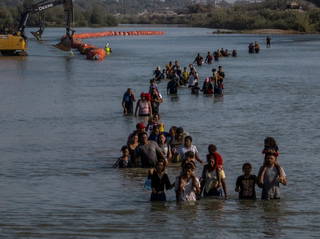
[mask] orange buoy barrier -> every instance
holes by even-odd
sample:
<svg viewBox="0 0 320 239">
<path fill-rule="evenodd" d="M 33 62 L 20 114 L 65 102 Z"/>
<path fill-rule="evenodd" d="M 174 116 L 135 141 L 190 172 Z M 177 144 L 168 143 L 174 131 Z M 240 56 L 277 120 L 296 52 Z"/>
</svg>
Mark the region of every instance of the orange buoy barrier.
<svg viewBox="0 0 320 239">
<path fill-rule="evenodd" d="M 104 32 L 86 33 L 74 34 L 73 37 L 77 39 L 93 38 L 111 36 L 123 36 L 142 35 L 164 35 L 165 33 L 161 31 L 130 31 L 126 32 L 118 31 L 108 31 Z"/>
<path fill-rule="evenodd" d="M 72 48 L 77 49 L 78 49 L 81 54 L 85 54 L 87 59 L 92 60 L 104 60 L 107 54 L 105 49 L 99 48 L 93 45 L 85 43 L 78 39 L 93 38 L 111 36 L 128 36 L 149 35 L 164 35 L 165 33 L 161 31 L 126 31 L 128 32 L 120 31 L 105 31 L 107 32 L 85 33 L 75 34 L 73 35 Z"/>
<path fill-rule="evenodd" d="M 87 59 L 92 60 L 104 60 L 106 56 L 106 51 L 104 49 L 100 48 L 92 48 L 94 49 L 89 49 L 86 54 Z"/>
<path fill-rule="evenodd" d="M 73 38 L 72 44 L 72 48 L 77 49 L 81 54 L 85 54 L 86 55 L 86 59 L 93 60 L 104 60 L 107 54 L 106 53 L 105 49 L 99 48 L 93 45 L 85 43 L 78 39 Z"/>
</svg>

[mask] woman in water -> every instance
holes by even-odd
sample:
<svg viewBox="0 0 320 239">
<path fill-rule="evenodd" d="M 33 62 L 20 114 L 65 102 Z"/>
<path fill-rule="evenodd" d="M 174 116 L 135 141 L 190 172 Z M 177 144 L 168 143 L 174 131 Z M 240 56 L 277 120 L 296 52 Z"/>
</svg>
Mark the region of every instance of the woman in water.
<svg viewBox="0 0 320 239">
<path fill-rule="evenodd" d="M 159 109 L 160 103 L 164 102 L 163 101 L 162 97 L 159 92 L 156 88 L 153 88 L 151 92 L 151 102 L 152 112 L 155 113 L 159 113 Z"/>
<path fill-rule="evenodd" d="M 135 111 L 135 116 L 137 116 L 137 112 L 139 112 L 139 116 L 143 117 L 147 116 L 151 116 L 152 114 L 152 107 L 150 102 L 147 98 L 147 97 L 146 93 L 141 93 L 140 98 L 137 103 Z"/>
<path fill-rule="evenodd" d="M 171 161 L 172 157 L 171 149 L 170 145 L 167 144 L 167 140 L 165 135 L 166 134 L 162 133 L 158 136 L 158 144 L 161 149 L 162 150 L 165 157 L 165 159 L 167 162 Z"/>
<path fill-rule="evenodd" d="M 139 144 L 139 138 L 138 133 L 132 133 L 134 134 L 130 135 L 128 142 L 128 148 L 131 159 L 134 158 L 134 154 L 135 150 L 138 146 Z"/>
<path fill-rule="evenodd" d="M 207 162 L 208 162 L 204 167 L 202 172 L 201 183 L 201 191 L 203 191 L 204 197 L 211 196 L 221 197 L 222 195 L 221 183 L 219 175 L 220 175 L 218 170 L 217 167 L 216 161 L 213 155 L 208 155 L 207 158 Z"/>
<path fill-rule="evenodd" d="M 170 190 L 174 185 L 171 184 L 168 176 L 165 172 L 165 168 L 166 164 L 164 161 L 157 161 L 155 169 L 149 171 L 149 172 L 151 179 L 151 183 L 152 191 L 150 200 L 153 201 L 166 201 L 166 197 L 165 190 Z"/>
<path fill-rule="evenodd" d="M 124 115 L 133 114 L 133 106 L 135 99 L 135 97 L 133 91 L 132 92 L 131 88 L 128 88 L 126 92 L 125 92 L 123 96 L 122 103 L 123 111 Z"/>
</svg>

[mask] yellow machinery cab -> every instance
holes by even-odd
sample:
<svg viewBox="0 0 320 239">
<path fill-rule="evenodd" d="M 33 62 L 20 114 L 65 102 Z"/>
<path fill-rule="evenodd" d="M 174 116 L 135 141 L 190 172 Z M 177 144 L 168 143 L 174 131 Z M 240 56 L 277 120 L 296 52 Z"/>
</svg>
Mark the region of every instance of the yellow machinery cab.
<svg viewBox="0 0 320 239">
<path fill-rule="evenodd" d="M 27 49 L 27 45 L 26 41 L 22 36 L 18 35 L 15 35 L 10 34 L 6 35 L 0 35 L 0 50 L 3 54 L 8 53 L 16 53 L 16 51 L 24 51 Z"/>
</svg>

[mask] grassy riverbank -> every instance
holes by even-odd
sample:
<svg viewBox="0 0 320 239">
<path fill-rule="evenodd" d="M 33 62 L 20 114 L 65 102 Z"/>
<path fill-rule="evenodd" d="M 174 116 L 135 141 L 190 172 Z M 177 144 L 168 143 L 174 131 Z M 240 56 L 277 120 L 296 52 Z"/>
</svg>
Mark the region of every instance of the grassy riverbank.
<svg viewBox="0 0 320 239">
<path fill-rule="evenodd" d="M 312 33 L 320 33 L 320 8 L 309 4 L 303 5 L 303 8 L 298 10 L 288 9 L 285 0 L 270 0 L 259 3 L 246 3 L 236 4 L 225 7 L 214 7 L 214 5 L 207 5 L 197 4 L 179 9 L 166 11 L 160 11 L 156 9 L 148 10 L 141 13 L 114 13 L 108 12 L 105 5 L 96 0 L 94 5 L 79 5 L 75 4 L 74 13 L 74 27 L 101 27 L 116 26 L 120 24 L 170 24 L 197 27 L 205 27 L 217 29 L 230 29 L 240 33 L 244 33 L 267 34 L 260 32 L 266 29 L 274 29 L 282 30 L 281 34 Z M 23 6 L 14 7 L 9 5 L 0 5 L 0 29 L 9 28 L 16 28 Z M 50 9 L 45 13 L 46 26 L 64 26 L 63 8 Z M 28 22 L 28 26 L 39 26 L 38 15 L 32 15 Z M 273 30 L 270 34 L 274 34 Z"/>
</svg>

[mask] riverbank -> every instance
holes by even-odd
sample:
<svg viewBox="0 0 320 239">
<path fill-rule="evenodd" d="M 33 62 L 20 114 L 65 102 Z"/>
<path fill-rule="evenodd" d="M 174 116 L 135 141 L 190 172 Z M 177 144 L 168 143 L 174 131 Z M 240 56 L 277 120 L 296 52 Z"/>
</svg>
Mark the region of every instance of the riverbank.
<svg viewBox="0 0 320 239">
<path fill-rule="evenodd" d="M 265 34 L 277 34 L 282 35 L 301 34 L 320 34 L 315 32 L 311 33 L 301 32 L 293 30 L 274 29 L 261 29 L 243 30 L 232 30 L 224 29 L 222 30 L 218 29 L 218 30 L 211 33 L 216 34 Z"/>
</svg>

